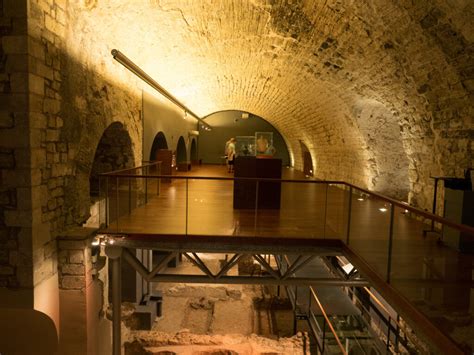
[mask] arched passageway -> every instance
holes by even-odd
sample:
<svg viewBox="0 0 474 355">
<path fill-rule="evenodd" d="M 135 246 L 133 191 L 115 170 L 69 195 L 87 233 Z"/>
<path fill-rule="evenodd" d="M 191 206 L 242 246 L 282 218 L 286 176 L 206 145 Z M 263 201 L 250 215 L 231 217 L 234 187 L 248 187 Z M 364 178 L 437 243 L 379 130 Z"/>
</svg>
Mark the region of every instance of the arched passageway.
<svg viewBox="0 0 474 355">
<path fill-rule="evenodd" d="M 158 150 L 163 149 L 168 149 L 168 146 L 166 138 L 163 132 L 158 132 L 155 137 L 150 151 L 149 159 L 150 161 L 157 160 L 157 156 Z"/>
<path fill-rule="evenodd" d="M 301 141 L 300 140 L 301 152 L 302 152 L 303 170 L 304 174 L 308 176 L 312 176 L 314 175 L 314 171 L 312 157 L 310 152 L 306 145 Z"/>
<path fill-rule="evenodd" d="M 176 160 L 177 170 L 180 171 L 187 171 L 188 169 L 186 146 L 184 138 L 181 136 L 178 141 L 176 152 Z"/>
<path fill-rule="evenodd" d="M 190 157 L 192 166 L 193 165 L 197 165 L 199 161 L 198 154 L 196 139 L 194 138 L 192 138 L 191 142 Z"/>
</svg>

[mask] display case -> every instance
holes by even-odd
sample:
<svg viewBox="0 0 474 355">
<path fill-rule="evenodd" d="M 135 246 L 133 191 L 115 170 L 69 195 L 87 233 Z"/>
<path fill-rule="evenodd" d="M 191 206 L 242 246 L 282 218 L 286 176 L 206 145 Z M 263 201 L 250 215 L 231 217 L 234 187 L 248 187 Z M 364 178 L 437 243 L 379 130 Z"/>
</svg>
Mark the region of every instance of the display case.
<svg viewBox="0 0 474 355">
<path fill-rule="evenodd" d="M 254 156 L 256 155 L 255 146 L 255 136 L 237 136 L 236 139 L 236 156 Z"/>
<path fill-rule="evenodd" d="M 275 153 L 275 149 L 273 145 L 273 133 L 271 132 L 256 132 L 255 134 L 256 156 L 259 157 L 272 157 Z"/>
</svg>

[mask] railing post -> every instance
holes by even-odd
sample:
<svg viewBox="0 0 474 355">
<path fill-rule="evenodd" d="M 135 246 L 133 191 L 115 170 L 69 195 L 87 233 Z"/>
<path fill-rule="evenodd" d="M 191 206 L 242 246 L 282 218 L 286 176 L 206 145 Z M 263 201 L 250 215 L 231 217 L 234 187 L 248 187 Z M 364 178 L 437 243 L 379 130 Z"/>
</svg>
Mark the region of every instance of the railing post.
<svg viewBox="0 0 474 355">
<path fill-rule="evenodd" d="M 110 177 L 106 176 L 105 189 L 105 224 L 107 228 L 109 225 L 109 178 Z"/>
<path fill-rule="evenodd" d="M 327 202 L 328 196 L 328 192 L 329 184 L 326 183 L 325 200 L 324 216 L 323 220 L 324 224 L 323 231 L 323 238 L 327 237 L 326 236 L 326 232 L 327 214 L 327 208 L 328 204 Z"/>
<path fill-rule="evenodd" d="M 118 222 L 119 216 L 119 178 L 117 175 L 116 180 L 116 227 L 118 232 L 119 226 L 119 220 Z"/>
<path fill-rule="evenodd" d="M 256 234 L 257 236 L 257 225 L 258 211 L 258 207 L 259 197 L 258 199 L 259 193 L 259 180 L 257 180 L 256 185 L 256 190 L 255 207 L 254 225 L 255 236 Z"/>
<path fill-rule="evenodd" d="M 353 190 L 352 186 L 349 186 L 349 192 L 348 211 L 348 216 L 346 230 L 346 244 L 349 245 L 350 233 L 351 218 L 352 210 L 352 198 Z"/>
<path fill-rule="evenodd" d="M 131 214 L 131 208 L 132 210 L 131 205 L 132 205 L 131 200 L 131 179 L 129 176 L 128 181 L 128 206 L 129 214 Z"/>
<path fill-rule="evenodd" d="M 147 204 L 148 200 L 148 179 L 145 177 L 145 204 Z M 145 167 L 145 176 L 147 176 L 148 174 L 148 167 Z"/>
<path fill-rule="evenodd" d="M 388 251 L 387 268 L 387 283 L 390 283 L 391 273 L 391 260 L 392 256 L 393 238 L 393 234 L 394 214 L 395 206 L 392 204 L 390 204 L 390 216 L 389 237 Z"/>
<path fill-rule="evenodd" d="M 186 198 L 185 205 L 186 203 L 185 218 L 185 235 L 189 234 L 188 233 L 188 180 L 190 179 L 186 178 Z"/>
<path fill-rule="evenodd" d="M 326 320 L 327 319 L 323 318 L 323 329 L 322 346 L 322 352 L 324 355 L 325 345 L 325 337 L 326 333 L 325 335 L 326 325 Z"/>
</svg>

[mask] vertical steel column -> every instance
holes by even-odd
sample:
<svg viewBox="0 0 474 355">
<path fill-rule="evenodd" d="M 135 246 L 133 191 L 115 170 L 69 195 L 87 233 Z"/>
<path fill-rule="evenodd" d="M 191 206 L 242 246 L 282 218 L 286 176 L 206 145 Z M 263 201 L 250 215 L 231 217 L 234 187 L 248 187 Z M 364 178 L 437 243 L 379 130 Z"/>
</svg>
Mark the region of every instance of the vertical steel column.
<svg viewBox="0 0 474 355">
<path fill-rule="evenodd" d="M 393 234 L 394 214 L 394 210 L 395 208 L 393 204 L 391 204 L 390 211 L 390 217 L 389 238 L 388 250 L 387 271 L 387 283 L 390 283 L 391 265 L 392 252 L 393 240 Z"/>
<path fill-rule="evenodd" d="M 352 199 L 353 189 L 351 185 L 349 188 L 349 192 L 348 211 L 348 217 L 346 229 L 346 244 L 349 245 L 350 231 L 352 208 Z"/>
<path fill-rule="evenodd" d="M 112 343 L 113 355 L 121 355 L 121 257 L 122 249 L 118 246 L 106 245 L 105 252 L 111 264 L 112 272 L 112 312 Z"/>
<path fill-rule="evenodd" d="M 296 312 L 297 304 L 298 290 L 298 286 L 295 285 L 295 293 L 294 308 L 293 312 L 294 320 L 293 328 L 294 330 L 293 334 L 295 335 L 297 332 L 297 317 Z"/>
<path fill-rule="evenodd" d="M 400 327 L 399 328 L 400 321 L 400 317 L 397 313 L 396 324 L 395 342 L 395 344 L 394 348 L 396 353 L 398 353 L 399 349 L 399 345 Z"/>
<path fill-rule="evenodd" d="M 259 198 L 258 200 L 259 190 L 259 180 L 257 180 L 256 185 L 256 191 L 255 208 L 254 227 L 255 235 L 257 235 L 257 227 L 258 209 L 258 204 Z"/>
<path fill-rule="evenodd" d="M 186 178 L 186 202 L 185 219 L 185 235 L 189 234 L 188 233 L 188 199 L 188 178 Z"/>
<path fill-rule="evenodd" d="M 387 339 L 386 348 L 387 352 L 389 351 L 390 343 L 390 335 L 391 331 L 390 333 L 391 322 L 391 318 L 389 315 L 388 320 L 388 324 L 387 329 L 388 327 L 387 334 Z"/>
</svg>

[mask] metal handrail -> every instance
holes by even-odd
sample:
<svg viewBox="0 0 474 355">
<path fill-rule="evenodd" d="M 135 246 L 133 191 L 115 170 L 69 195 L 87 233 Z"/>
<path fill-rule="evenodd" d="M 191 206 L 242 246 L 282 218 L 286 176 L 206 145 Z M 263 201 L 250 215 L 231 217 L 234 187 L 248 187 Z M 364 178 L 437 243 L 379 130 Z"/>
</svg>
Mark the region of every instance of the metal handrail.
<svg viewBox="0 0 474 355">
<path fill-rule="evenodd" d="M 134 178 L 145 177 L 149 175 L 143 175 L 145 176 L 133 174 L 120 174 L 123 172 L 136 170 L 152 166 L 159 165 L 163 162 L 161 161 L 152 161 L 152 162 L 137 167 L 121 169 L 108 172 L 99 174 L 99 176 L 120 177 L 136 177 Z"/>
<path fill-rule="evenodd" d="M 315 292 L 312 286 L 309 286 L 309 289 L 312 295 L 312 296 L 317 303 L 330 329 L 333 334 L 340 349 L 342 354 L 347 355 L 347 353 L 340 340 L 335 330 L 326 313 L 320 302 L 320 301 Z"/>
<path fill-rule="evenodd" d="M 474 227 L 462 224 L 457 223 L 421 209 L 402 202 L 386 196 L 380 194 L 376 192 L 370 191 L 352 184 L 344 182 L 344 185 L 349 186 L 363 192 L 364 193 L 378 198 L 395 206 L 397 206 L 407 210 L 413 212 L 426 218 L 441 223 L 458 230 L 474 235 Z"/>
<path fill-rule="evenodd" d="M 309 180 L 262 178 L 240 177 L 212 177 L 194 176 L 172 175 L 146 175 L 124 174 L 122 172 L 158 164 L 162 162 L 157 162 L 130 169 L 125 169 L 99 174 L 101 176 L 121 178 L 140 178 L 149 179 L 170 178 L 178 180 L 201 180 L 224 181 L 258 181 L 280 183 L 297 183 L 320 184 L 326 184 L 341 185 L 358 190 L 370 196 L 372 196 L 389 203 L 395 206 L 400 207 L 421 216 L 445 225 L 465 233 L 468 233 L 470 237 L 474 238 L 474 227 L 458 223 L 412 206 L 405 203 L 369 190 L 357 186 L 353 184 L 342 181 L 334 180 Z"/>
<path fill-rule="evenodd" d="M 317 303 L 326 321 L 340 348 L 342 352 L 342 354 L 347 355 L 347 353 L 342 345 L 342 344 L 335 330 L 319 300 L 312 286 L 308 286 L 311 294 L 313 298 Z M 290 261 L 287 255 L 283 255 L 288 269 L 290 266 Z M 311 306 L 311 302 L 308 306 L 309 313 L 313 314 L 312 313 Z M 295 309 L 296 307 L 296 297 L 295 299 Z M 324 344 L 323 347 L 324 349 Z"/>
</svg>

